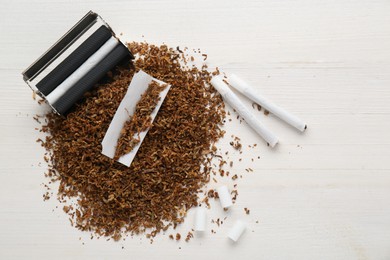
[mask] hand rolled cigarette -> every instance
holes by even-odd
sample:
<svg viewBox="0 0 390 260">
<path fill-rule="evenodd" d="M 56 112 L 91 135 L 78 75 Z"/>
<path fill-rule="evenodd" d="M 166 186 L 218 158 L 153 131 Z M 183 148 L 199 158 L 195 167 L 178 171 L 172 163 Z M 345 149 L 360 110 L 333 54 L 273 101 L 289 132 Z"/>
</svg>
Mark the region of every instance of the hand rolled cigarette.
<svg viewBox="0 0 390 260">
<path fill-rule="evenodd" d="M 241 117 L 243 117 L 248 124 L 273 148 L 278 142 L 278 138 L 270 131 L 265 127 L 262 124 L 245 106 L 222 79 L 218 76 L 214 76 L 210 82 L 214 87 L 221 95 L 225 101 L 235 109 Z"/>
<path fill-rule="evenodd" d="M 244 232 L 246 229 L 246 224 L 240 220 L 237 220 L 233 226 L 230 230 L 228 234 L 228 236 L 232 241 L 237 242 L 237 241 Z"/>
<path fill-rule="evenodd" d="M 218 188 L 217 189 L 218 194 L 221 206 L 223 207 L 221 208 L 228 208 L 233 205 L 231 197 L 231 193 L 230 195 L 228 188 L 225 185 Z"/>
<path fill-rule="evenodd" d="M 194 230 L 197 231 L 205 231 L 206 225 L 206 212 L 205 208 L 198 207 L 196 210 L 195 217 Z"/>
<path fill-rule="evenodd" d="M 303 132 L 307 127 L 307 126 L 302 120 L 283 109 L 264 97 L 259 94 L 247 83 L 238 77 L 233 73 L 228 79 L 229 84 L 248 98 L 260 105 L 265 109 L 287 123 L 299 130 Z"/>
</svg>

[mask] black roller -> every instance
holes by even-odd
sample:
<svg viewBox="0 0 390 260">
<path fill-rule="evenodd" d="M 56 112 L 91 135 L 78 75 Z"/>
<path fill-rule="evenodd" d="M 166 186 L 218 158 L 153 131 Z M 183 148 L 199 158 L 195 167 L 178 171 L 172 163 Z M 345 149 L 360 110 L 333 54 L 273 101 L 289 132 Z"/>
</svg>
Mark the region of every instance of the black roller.
<svg viewBox="0 0 390 260">
<path fill-rule="evenodd" d="M 85 30 L 89 28 L 96 23 L 97 19 L 100 18 L 96 13 L 90 11 L 78 22 L 63 36 L 47 51 L 25 70 L 22 74 L 25 81 L 33 80 L 40 72 L 42 70 L 46 68 L 52 61 L 58 55 L 64 51 L 70 44 L 81 36 Z"/>
<path fill-rule="evenodd" d="M 79 67 L 92 55 L 112 36 L 111 31 L 105 26 L 103 25 L 97 30 L 89 37 L 75 50 L 56 67 L 47 75 L 39 82 L 35 85 L 44 96 L 49 94 L 69 76 Z"/>
<path fill-rule="evenodd" d="M 119 44 L 99 63 L 83 77 L 56 102 L 52 105 L 57 111 L 57 112 L 64 115 L 78 100 L 82 99 L 84 94 L 92 88 L 99 80 L 105 76 L 108 71 L 115 67 L 122 59 L 130 54 L 129 50 L 121 44 Z"/>
</svg>

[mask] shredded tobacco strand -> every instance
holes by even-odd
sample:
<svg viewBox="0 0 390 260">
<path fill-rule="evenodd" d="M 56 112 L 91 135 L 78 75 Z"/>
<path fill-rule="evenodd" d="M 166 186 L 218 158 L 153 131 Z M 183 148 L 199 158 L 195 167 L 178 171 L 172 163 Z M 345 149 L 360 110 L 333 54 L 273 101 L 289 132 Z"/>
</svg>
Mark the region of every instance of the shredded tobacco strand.
<svg viewBox="0 0 390 260">
<path fill-rule="evenodd" d="M 161 85 L 153 80 L 149 85 L 147 89 L 140 99 L 136 105 L 134 113 L 126 122 L 121 132 L 121 134 L 117 144 L 116 153 L 113 160 L 118 160 L 122 156 L 132 151 L 135 146 L 140 142 L 139 134 L 149 129 L 152 125 L 152 119 L 151 114 L 155 109 L 157 105 L 160 100 L 160 94 L 168 85 Z"/>
</svg>

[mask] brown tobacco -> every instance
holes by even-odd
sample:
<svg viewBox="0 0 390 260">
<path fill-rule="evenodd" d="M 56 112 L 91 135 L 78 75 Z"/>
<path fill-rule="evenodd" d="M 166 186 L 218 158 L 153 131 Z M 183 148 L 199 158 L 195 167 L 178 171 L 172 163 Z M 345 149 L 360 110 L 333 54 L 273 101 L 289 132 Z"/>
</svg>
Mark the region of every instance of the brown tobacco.
<svg viewBox="0 0 390 260">
<path fill-rule="evenodd" d="M 58 198 L 64 205 L 71 222 L 79 229 L 118 239 L 126 233 L 135 234 L 146 231 L 153 237 L 159 232 L 182 223 L 188 209 L 197 205 L 199 192 L 210 179 L 210 173 L 212 169 L 211 160 L 213 156 L 212 145 L 225 134 L 220 128 L 225 117 L 224 104 L 221 97 L 209 83 L 211 76 L 206 67 L 199 68 L 186 68 L 182 66 L 184 55 L 177 51 L 164 45 L 160 46 L 150 45 L 146 43 L 131 43 L 128 47 L 137 58 L 133 66 L 122 65 L 109 74 L 105 83 L 99 84 L 91 91 L 85 95 L 84 101 L 79 104 L 64 118 L 52 113 L 46 115 L 47 124 L 41 128 L 48 135 L 42 145 L 48 150 L 50 168 L 47 174 L 51 181 L 59 180 Z M 140 69 L 172 86 L 130 167 L 125 166 L 101 154 L 101 142 L 135 72 Z"/>
<path fill-rule="evenodd" d="M 132 151 L 135 146 L 140 142 L 139 134 L 144 131 L 148 130 L 152 125 L 152 119 L 151 114 L 155 109 L 157 105 L 160 100 L 160 94 L 168 85 L 161 85 L 153 80 L 149 85 L 147 89 L 140 99 L 136 105 L 134 113 L 130 118 L 125 124 L 121 132 L 121 134 L 117 144 L 116 153 L 113 160 L 118 160 L 121 156 L 126 154 Z"/>
</svg>

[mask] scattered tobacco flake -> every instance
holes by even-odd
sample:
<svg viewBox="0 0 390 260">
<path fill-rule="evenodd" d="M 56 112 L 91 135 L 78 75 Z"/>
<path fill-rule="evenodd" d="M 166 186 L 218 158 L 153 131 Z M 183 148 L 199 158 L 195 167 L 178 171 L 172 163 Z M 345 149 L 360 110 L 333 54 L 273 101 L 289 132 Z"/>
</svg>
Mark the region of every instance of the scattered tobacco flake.
<svg viewBox="0 0 390 260">
<path fill-rule="evenodd" d="M 250 213 L 250 210 L 249 209 L 245 207 L 244 210 L 247 215 L 251 214 Z"/>
<path fill-rule="evenodd" d="M 268 110 L 264 110 L 264 115 L 268 116 L 270 112 Z"/>
<path fill-rule="evenodd" d="M 68 206 L 64 206 L 63 209 L 64 212 L 67 213 L 70 211 L 70 207 Z"/>
<path fill-rule="evenodd" d="M 210 209 L 210 206 L 209 199 L 210 198 L 206 197 L 201 201 L 206 204 L 206 207 Z"/>
<path fill-rule="evenodd" d="M 237 140 L 236 142 L 231 141 L 230 144 L 231 146 L 237 150 L 240 150 L 242 147 L 241 142 L 240 144 Z"/>
<path fill-rule="evenodd" d="M 176 49 L 179 53 L 183 53 L 183 51 L 179 49 L 181 48 L 178 46 L 177 45 Z"/>
<path fill-rule="evenodd" d="M 45 201 L 50 199 L 50 195 L 49 192 L 46 192 L 43 196 L 43 200 Z"/>
<path fill-rule="evenodd" d="M 207 194 L 208 198 L 218 198 L 218 194 L 214 189 L 210 189 L 212 190 L 209 190 Z"/>
<path fill-rule="evenodd" d="M 241 150 L 242 146 L 241 142 L 240 144 L 241 139 L 237 137 L 231 136 L 234 137 L 234 141 L 232 141 L 231 140 L 230 145 L 237 150 Z M 238 120 L 238 117 L 237 118 Z"/>
<path fill-rule="evenodd" d="M 211 73 L 212 75 L 213 76 L 220 75 L 220 72 L 218 67 L 217 66 L 215 71 Z"/>
<path fill-rule="evenodd" d="M 238 191 L 237 190 L 233 190 L 231 191 L 232 199 L 233 203 L 235 203 L 236 199 L 237 201 Z"/>
<path fill-rule="evenodd" d="M 122 237 L 120 233 L 118 232 L 116 233 L 111 237 L 115 240 L 113 241 L 119 241 L 121 238 Z"/>
<path fill-rule="evenodd" d="M 158 233 L 170 226 L 174 228 L 184 221 L 185 214 L 189 209 L 198 205 L 199 196 L 198 192 L 210 181 L 212 146 L 226 133 L 221 129 L 226 113 L 222 98 L 210 84 L 212 73 L 208 72 L 207 66 L 186 68 L 182 66 L 183 58 L 178 51 L 165 45 L 159 46 L 134 42 L 127 45 L 137 58 L 133 64 L 122 64 L 116 67 L 108 77 L 85 95 L 83 102 L 77 103 L 65 118 L 49 111 L 41 128 L 46 137 L 39 141 L 48 152 L 49 162 L 49 171 L 46 175 L 51 182 L 59 181 L 59 185 L 57 197 L 62 204 L 69 205 L 64 201 L 72 199 L 78 201 L 68 213 L 70 222 L 78 229 L 90 232 L 98 237 L 103 236 L 114 239 L 126 233 L 132 235 L 145 234 L 146 230 L 152 230 Z M 135 72 L 141 69 L 154 77 L 172 86 L 130 167 L 125 166 L 101 154 L 101 142 Z"/>
<path fill-rule="evenodd" d="M 252 107 L 255 108 L 257 108 L 258 111 L 261 111 L 262 107 L 258 104 L 256 103 L 252 103 Z"/>
<path fill-rule="evenodd" d="M 177 241 L 181 239 L 181 237 L 180 233 L 177 233 L 176 235 L 176 239 Z"/>
<path fill-rule="evenodd" d="M 161 85 L 155 81 L 152 81 L 149 85 L 146 91 L 142 94 L 140 99 L 136 105 L 134 113 L 125 123 L 124 127 L 122 128 L 120 137 L 119 137 L 114 158 L 114 160 L 118 160 L 122 156 L 132 151 L 135 146 L 140 142 L 139 134 L 144 131 L 148 130 L 152 125 L 152 119 L 151 115 L 160 100 L 160 94 L 168 85 Z"/>
<path fill-rule="evenodd" d="M 185 240 L 187 242 L 189 242 L 190 239 L 194 237 L 192 232 L 188 232 L 188 233 Z"/>
<path fill-rule="evenodd" d="M 41 120 L 40 122 L 39 117 L 38 115 L 34 116 L 33 115 L 33 119 L 38 123 L 41 124 Z M 35 93 L 34 91 L 33 93 Z"/>
<path fill-rule="evenodd" d="M 170 233 L 169 238 L 172 240 L 174 240 L 174 236 L 171 234 Z"/>
</svg>

